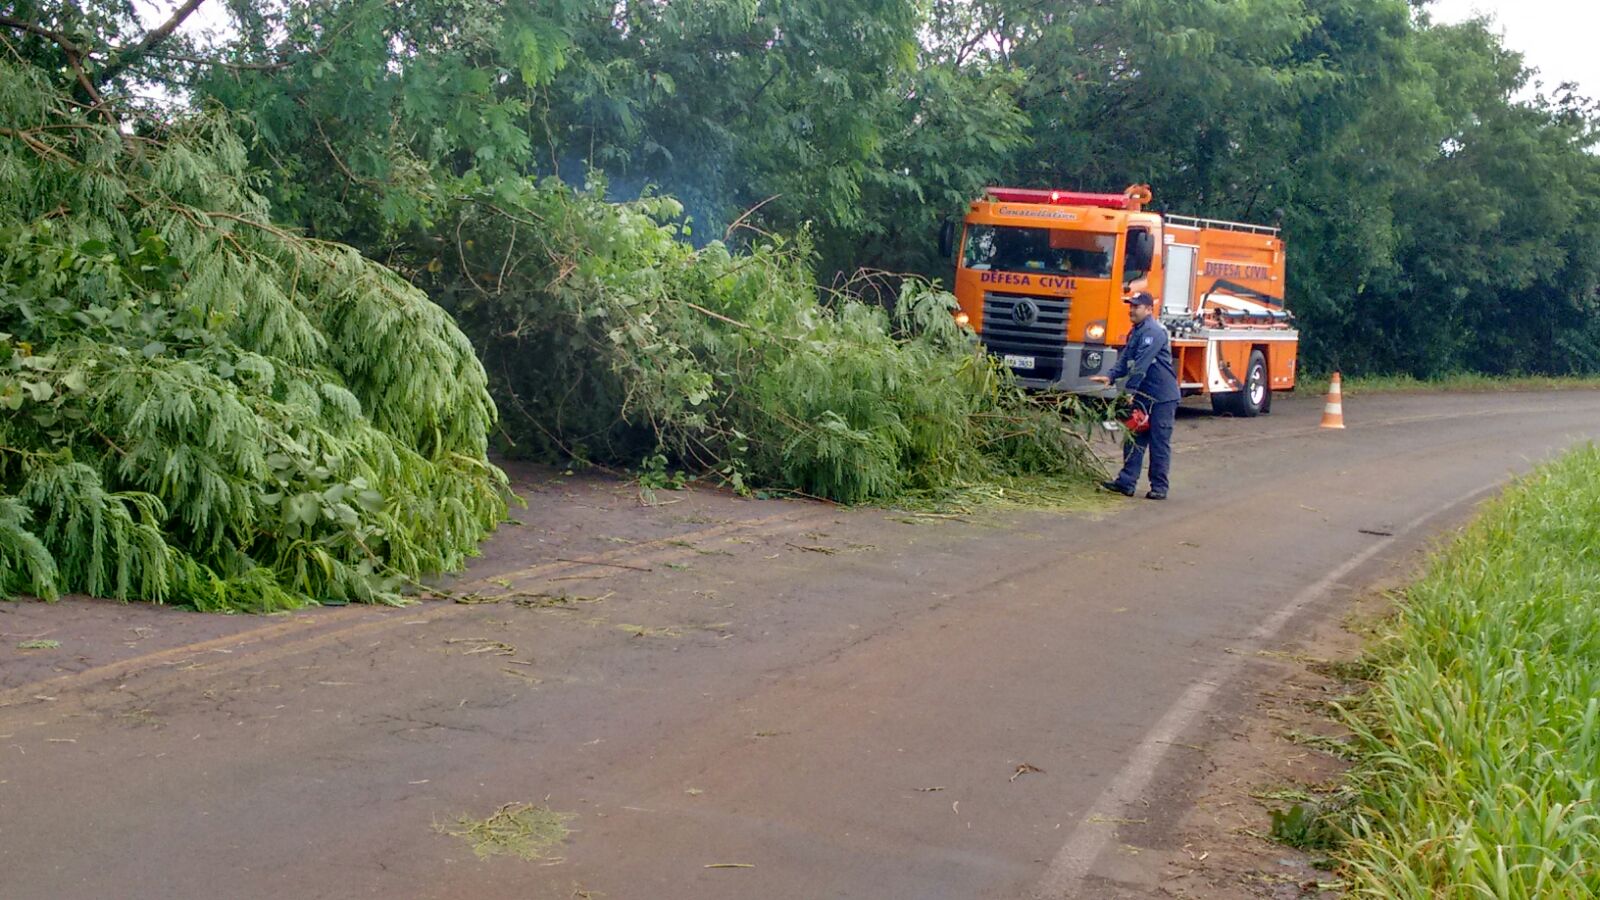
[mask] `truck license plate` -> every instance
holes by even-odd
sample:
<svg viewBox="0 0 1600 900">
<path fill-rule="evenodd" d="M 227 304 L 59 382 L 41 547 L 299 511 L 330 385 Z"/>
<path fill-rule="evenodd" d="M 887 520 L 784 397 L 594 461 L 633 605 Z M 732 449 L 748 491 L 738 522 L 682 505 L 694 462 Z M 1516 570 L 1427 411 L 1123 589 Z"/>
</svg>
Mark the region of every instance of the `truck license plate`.
<svg viewBox="0 0 1600 900">
<path fill-rule="evenodd" d="M 1030 370 L 1036 368 L 1036 358 L 1033 356 L 1028 356 L 1005 354 L 1004 361 L 1007 366 L 1018 369 L 1026 369 Z"/>
</svg>

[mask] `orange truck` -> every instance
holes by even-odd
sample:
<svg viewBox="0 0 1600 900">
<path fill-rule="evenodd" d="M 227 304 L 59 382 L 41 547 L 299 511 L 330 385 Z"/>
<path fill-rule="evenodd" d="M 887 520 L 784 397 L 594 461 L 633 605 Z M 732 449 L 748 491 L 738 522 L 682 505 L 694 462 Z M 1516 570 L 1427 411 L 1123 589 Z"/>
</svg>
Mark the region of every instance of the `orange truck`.
<svg viewBox="0 0 1600 900">
<path fill-rule="evenodd" d="M 942 250 L 956 260 L 957 321 L 971 327 L 989 352 L 1005 361 L 1025 388 L 1113 396 L 1118 392 L 1088 380 L 1111 369 L 1131 327 L 1123 299 L 1137 290 L 1149 291 L 1172 338 L 1173 361 L 1184 396 L 1208 395 L 1215 410 L 1247 417 L 1270 411 L 1272 393 L 1295 388 L 1298 333 L 1284 304 L 1285 250 L 1278 228 L 1144 211 L 1152 196 L 1141 184 L 1118 195 L 994 187 L 969 206 L 958 238 L 953 220 L 941 236 Z"/>
</svg>

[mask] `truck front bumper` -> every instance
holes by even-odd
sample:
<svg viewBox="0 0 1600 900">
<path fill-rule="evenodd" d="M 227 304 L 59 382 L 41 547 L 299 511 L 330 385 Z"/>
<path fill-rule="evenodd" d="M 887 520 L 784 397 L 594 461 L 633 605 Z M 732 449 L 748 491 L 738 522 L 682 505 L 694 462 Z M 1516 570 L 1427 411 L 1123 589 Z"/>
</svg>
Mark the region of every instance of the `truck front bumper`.
<svg viewBox="0 0 1600 900">
<path fill-rule="evenodd" d="M 1020 385 L 1029 390 L 1063 392 L 1108 398 L 1119 396 L 1120 388 L 1102 385 L 1089 381 L 1092 376 L 1106 374 L 1114 367 L 1118 349 L 1099 345 L 1087 345 L 1069 342 L 1056 351 L 1043 355 L 1033 354 L 1033 367 L 1010 366 Z M 1003 359 L 1005 354 L 995 353 Z"/>
</svg>

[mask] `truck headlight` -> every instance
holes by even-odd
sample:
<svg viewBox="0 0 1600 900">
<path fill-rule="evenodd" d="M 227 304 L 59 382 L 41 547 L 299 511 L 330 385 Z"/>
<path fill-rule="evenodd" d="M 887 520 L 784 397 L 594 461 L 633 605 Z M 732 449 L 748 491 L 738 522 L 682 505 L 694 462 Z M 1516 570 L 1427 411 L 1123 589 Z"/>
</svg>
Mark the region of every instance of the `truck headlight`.
<svg viewBox="0 0 1600 900">
<path fill-rule="evenodd" d="M 955 323 L 960 326 L 965 326 L 969 324 L 970 318 L 966 312 L 958 312 L 955 316 Z"/>
<path fill-rule="evenodd" d="M 1085 335 L 1086 341 L 1093 342 L 1103 342 L 1106 334 L 1106 323 L 1103 321 L 1097 321 L 1089 324 L 1086 329 Z"/>
</svg>

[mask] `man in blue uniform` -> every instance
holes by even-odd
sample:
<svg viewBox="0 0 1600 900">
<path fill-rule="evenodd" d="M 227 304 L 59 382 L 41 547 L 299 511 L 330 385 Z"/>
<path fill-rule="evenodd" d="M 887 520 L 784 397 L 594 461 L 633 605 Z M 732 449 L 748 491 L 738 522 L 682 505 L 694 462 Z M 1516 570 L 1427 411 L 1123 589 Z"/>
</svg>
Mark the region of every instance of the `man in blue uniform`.
<svg viewBox="0 0 1600 900">
<path fill-rule="evenodd" d="M 1154 301 L 1150 293 L 1140 292 L 1128 298 L 1130 318 L 1134 324 L 1122 353 L 1109 373 L 1090 379 L 1107 385 L 1126 375 L 1125 390 L 1133 396 L 1135 406 L 1149 415 L 1149 429 L 1123 445 L 1124 465 L 1116 479 L 1102 484 L 1105 489 L 1129 496 L 1134 495 L 1147 448 L 1150 454 L 1148 499 L 1161 500 L 1166 498 L 1169 486 L 1168 479 L 1175 414 L 1180 395 L 1171 353 L 1168 333 L 1154 314 Z"/>
</svg>

